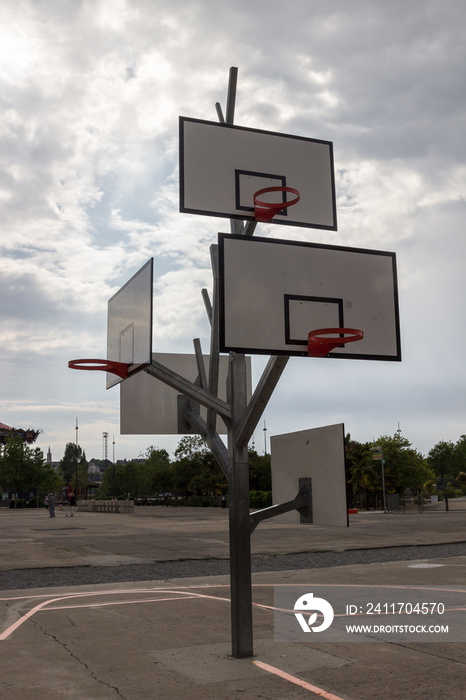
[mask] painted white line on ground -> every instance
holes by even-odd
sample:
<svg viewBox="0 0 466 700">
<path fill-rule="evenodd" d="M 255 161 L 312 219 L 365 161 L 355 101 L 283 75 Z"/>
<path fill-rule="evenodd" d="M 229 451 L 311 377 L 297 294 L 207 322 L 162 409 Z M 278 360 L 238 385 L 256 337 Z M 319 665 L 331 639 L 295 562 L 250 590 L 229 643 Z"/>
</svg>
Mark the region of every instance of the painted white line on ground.
<svg viewBox="0 0 466 700">
<path fill-rule="evenodd" d="M 213 596 L 195 592 L 191 590 L 185 591 L 177 589 L 164 589 L 140 589 L 118 590 L 99 592 L 101 591 L 91 591 L 66 595 L 52 598 L 37 605 L 25 614 L 18 620 L 5 630 L 0 636 L 0 641 L 4 641 L 25 622 L 38 612 L 42 610 L 57 609 L 49 607 L 49 604 L 56 603 L 66 600 L 73 600 L 77 598 L 99 596 L 105 596 L 117 594 L 140 593 L 164 593 L 166 594 L 177 593 L 179 597 L 191 599 L 203 599 L 218 600 L 230 603 L 230 599 L 217 596 Z M 67 606 L 68 608 L 75 607 L 94 607 L 99 604 L 94 603 L 81 606 Z M 154 600 L 146 601 L 139 600 L 133 602 L 158 602 L 159 598 Z M 116 601 L 108 604 L 109 605 L 123 604 L 126 602 Z M 169 598 L 165 600 L 175 599 Z"/>
<path fill-rule="evenodd" d="M 191 589 L 212 588 L 230 588 L 227 584 L 210 584 L 206 585 L 190 586 L 182 587 L 185 589 L 164 587 L 162 588 L 118 589 L 103 591 L 89 591 L 58 596 L 45 600 L 23 615 L 0 635 L 0 641 L 4 641 L 27 620 L 40 611 L 75 608 L 79 607 L 84 608 L 104 606 L 156 602 L 183 599 L 200 599 L 213 600 L 231 603 L 231 598 L 197 592 Z M 52 603 L 59 603 L 66 600 L 73 600 L 77 598 L 129 594 L 135 593 L 156 594 L 156 593 L 177 594 L 177 597 L 124 601 L 114 601 L 106 603 L 88 603 L 83 605 L 51 606 Z M 411 586 L 390 585 L 389 588 L 397 589 L 420 590 L 439 590 L 465 593 L 455 588 L 441 589 L 435 586 L 421 586 L 417 585 Z M 362 584 L 301 584 L 297 585 L 306 587 L 333 586 L 358 587 Z M 23 597 L 0 598 L 0 601 L 27 600 L 43 596 L 25 596 Z M 273 611 L 278 609 L 271 605 L 253 603 L 254 607 Z M 270 587 L 274 584 L 253 584 L 253 588 Z M 387 588 L 387 586 L 374 585 L 361 586 L 363 587 L 376 588 L 380 587 Z M 294 610 L 281 610 L 290 614 L 294 614 Z M 347 617 L 346 613 L 336 615 L 340 617 Z M 459 612 L 465 608 L 457 608 Z"/>
</svg>

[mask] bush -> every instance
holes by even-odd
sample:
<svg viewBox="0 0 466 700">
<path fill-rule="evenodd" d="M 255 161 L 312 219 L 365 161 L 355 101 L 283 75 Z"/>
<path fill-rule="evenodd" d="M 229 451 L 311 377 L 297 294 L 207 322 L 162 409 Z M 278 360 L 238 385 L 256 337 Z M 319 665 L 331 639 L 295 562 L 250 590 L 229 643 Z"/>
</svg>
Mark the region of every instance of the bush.
<svg viewBox="0 0 466 700">
<path fill-rule="evenodd" d="M 268 507 L 272 505 L 272 491 L 260 491 L 252 490 L 249 495 L 250 497 L 250 507 L 260 509 Z"/>
<path fill-rule="evenodd" d="M 16 499 L 16 507 L 15 505 L 15 501 L 13 498 L 10 502 L 10 508 L 22 508 L 27 507 L 27 501 L 24 499 L 18 499 L 20 498 Z"/>
<path fill-rule="evenodd" d="M 205 496 L 193 496 L 186 498 L 182 499 L 178 499 L 178 503 L 175 502 L 175 505 L 182 505 L 194 507 L 218 507 L 219 503 L 217 497 Z"/>
</svg>

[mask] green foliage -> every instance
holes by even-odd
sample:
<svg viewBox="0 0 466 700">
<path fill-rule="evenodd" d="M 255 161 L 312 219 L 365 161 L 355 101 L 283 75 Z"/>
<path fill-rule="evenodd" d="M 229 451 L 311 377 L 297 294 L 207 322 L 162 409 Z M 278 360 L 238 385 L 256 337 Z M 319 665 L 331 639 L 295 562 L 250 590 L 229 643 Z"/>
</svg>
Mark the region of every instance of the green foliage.
<svg viewBox="0 0 466 700">
<path fill-rule="evenodd" d="M 30 489 L 35 476 L 34 471 L 35 466 L 31 448 L 25 444 L 20 436 L 16 436 L 7 438 L 3 447 L 0 462 L 0 481 L 4 490 L 16 493 L 25 491 Z"/>
<path fill-rule="evenodd" d="M 379 446 L 383 448 L 385 489 L 387 494 L 394 493 L 403 493 L 409 490 L 415 492 L 419 489 L 431 489 L 435 481 L 435 475 L 426 460 L 417 450 L 413 449 L 410 442 L 402 436 L 397 433 L 393 436 L 382 436 L 372 443 L 361 444 L 351 440 L 350 435 L 346 436 L 346 460 L 347 476 L 354 496 L 361 492 L 376 493 L 382 492 L 382 474 L 381 461 L 373 459 L 372 447 Z"/>
<path fill-rule="evenodd" d="M 182 505 L 218 505 L 217 497 L 228 493 L 227 481 L 216 462 L 212 453 L 203 439 L 196 435 L 182 437 L 171 461 L 167 450 L 149 446 L 140 460 L 127 463 L 118 463 L 107 468 L 103 476 L 102 485 L 96 495 L 97 498 L 126 497 L 129 492 L 132 498 L 151 498 L 166 494 L 170 494 L 183 497 Z M 270 455 L 259 456 L 254 450 L 249 450 L 250 488 L 260 493 L 269 493 L 271 489 L 271 478 Z"/>
<path fill-rule="evenodd" d="M 451 442 L 441 441 L 434 446 L 430 451 L 427 458 L 427 462 L 437 477 L 437 488 L 442 490 L 456 486 L 460 486 L 465 483 L 466 461 L 466 435 L 462 435 L 456 443 Z"/>
<path fill-rule="evenodd" d="M 440 441 L 428 452 L 427 462 L 429 466 L 438 477 L 445 476 L 450 477 L 454 474 L 455 468 L 455 460 L 454 456 L 455 450 L 455 445 L 450 441 Z"/>
<path fill-rule="evenodd" d="M 18 499 L 12 499 L 10 502 L 10 506 L 9 506 L 11 509 L 16 508 L 23 508 L 27 507 L 27 501 L 24 499 L 16 498 Z"/>
<path fill-rule="evenodd" d="M 205 441 L 196 435 L 181 438 L 172 460 L 166 450 L 150 446 L 138 460 L 108 465 L 103 477 L 102 485 L 95 497 L 126 499 L 128 492 L 132 498 L 149 499 L 147 503 L 155 502 L 176 505 L 218 506 L 218 496 L 228 495 L 228 483 Z M 466 436 L 462 436 L 457 444 L 443 442 L 434 447 L 426 460 L 412 445 L 408 440 L 397 433 L 393 436 L 382 436 L 374 442 L 360 443 L 351 439 L 349 433 L 345 439 L 346 476 L 349 494 L 355 502 L 360 494 L 380 494 L 382 490 L 382 473 L 380 461 L 373 460 L 372 446 L 378 445 L 383 447 L 386 494 L 434 490 L 438 474 L 451 473 L 449 488 L 454 492 L 466 491 Z M 272 504 L 270 455 L 259 455 L 255 450 L 249 449 L 250 491 L 250 506 L 258 510 Z M 76 457 L 76 445 L 68 443 L 64 458 L 61 463 L 62 469 L 68 468 L 72 484 Z M 87 465 L 80 447 L 77 456 L 79 464 Z M 446 473 L 445 464 L 449 467 Z"/>
<path fill-rule="evenodd" d="M 165 493 L 173 491 L 173 470 L 168 452 L 164 449 L 159 449 L 152 446 L 146 450 L 147 478 L 147 484 L 145 492 L 149 494 Z"/>
<path fill-rule="evenodd" d="M 270 492 L 272 488 L 271 475 L 271 458 L 269 454 L 263 455 L 259 455 L 254 449 L 249 449 L 249 486 L 251 490 L 257 491 Z"/>
<path fill-rule="evenodd" d="M 24 442 L 20 436 L 14 436 L 6 439 L 0 454 L 0 486 L 8 492 L 19 493 L 34 490 L 38 493 L 50 492 L 59 490 L 62 482 L 59 476 L 49 464 L 45 463 L 42 451 L 38 448 L 32 448 Z"/>
<path fill-rule="evenodd" d="M 62 473 L 65 483 L 69 484 L 78 497 L 82 493 L 86 491 L 89 477 L 88 474 L 88 463 L 86 459 L 85 453 L 80 446 L 68 441 L 66 445 L 64 455 L 59 464 L 60 472 Z"/>
<path fill-rule="evenodd" d="M 201 496 L 207 494 L 220 494 L 226 491 L 227 483 L 210 450 L 203 439 L 198 436 L 187 436 L 182 438 L 174 454 L 175 460 L 172 465 L 173 472 L 172 491 L 187 496 L 192 495 Z"/>
<path fill-rule="evenodd" d="M 379 445 L 383 447 L 383 453 L 385 464 L 385 483 L 387 493 L 402 493 L 408 489 L 415 493 L 418 489 L 430 488 L 435 482 L 435 475 L 422 455 L 416 450 L 411 447 L 411 443 L 404 437 L 396 433 L 393 437 L 387 436 L 382 436 L 374 442 L 374 446 Z M 381 473 L 380 463 L 378 461 L 380 471 Z"/>
<path fill-rule="evenodd" d="M 272 504 L 272 491 L 251 490 L 249 496 L 250 507 L 256 509 L 260 509 L 270 507 Z"/>
</svg>

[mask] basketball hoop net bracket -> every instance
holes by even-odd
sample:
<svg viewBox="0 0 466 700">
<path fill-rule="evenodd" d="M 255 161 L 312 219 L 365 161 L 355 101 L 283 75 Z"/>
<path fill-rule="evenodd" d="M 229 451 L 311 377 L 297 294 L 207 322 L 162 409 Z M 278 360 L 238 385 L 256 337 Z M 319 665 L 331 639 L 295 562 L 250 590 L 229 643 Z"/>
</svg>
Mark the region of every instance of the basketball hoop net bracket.
<svg viewBox="0 0 466 700">
<path fill-rule="evenodd" d="M 281 186 L 276 186 L 274 187 L 268 187 L 257 191 L 254 195 L 254 208 L 256 221 L 265 222 L 269 222 L 284 209 L 297 203 L 300 199 L 300 194 L 298 190 L 294 188 Z M 264 201 L 262 197 L 270 193 L 290 193 L 295 195 L 294 199 L 277 202 Z"/>
<path fill-rule="evenodd" d="M 308 355 L 311 357 L 326 357 L 334 348 L 350 342 L 355 342 L 363 339 L 364 335 L 362 330 L 347 328 L 324 328 L 311 331 L 308 336 Z"/>
<path fill-rule="evenodd" d="M 115 374 L 123 379 L 128 377 L 129 364 L 112 360 L 96 359 L 79 359 L 75 360 L 68 361 L 68 367 L 72 369 L 92 371 L 99 370 L 109 372 Z"/>
</svg>

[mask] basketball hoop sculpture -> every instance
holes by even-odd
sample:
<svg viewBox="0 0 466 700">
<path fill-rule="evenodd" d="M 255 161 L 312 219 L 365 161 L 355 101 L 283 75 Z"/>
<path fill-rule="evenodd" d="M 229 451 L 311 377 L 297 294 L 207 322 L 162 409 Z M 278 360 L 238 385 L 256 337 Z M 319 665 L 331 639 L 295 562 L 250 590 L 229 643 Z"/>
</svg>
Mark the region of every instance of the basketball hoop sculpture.
<svg viewBox="0 0 466 700">
<path fill-rule="evenodd" d="M 324 328 L 311 331 L 308 336 L 308 355 L 314 357 L 325 357 L 335 348 L 344 344 L 361 340 L 364 336 L 363 331 L 349 328 Z M 328 335 L 336 336 L 338 337 L 323 337 Z"/>
<path fill-rule="evenodd" d="M 269 222 L 284 209 L 297 203 L 300 199 L 300 194 L 298 190 L 290 187 L 269 187 L 257 191 L 254 196 L 254 204 L 256 221 L 265 222 Z M 272 192 L 281 193 L 291 193 L 297 196 L 293 199 L 288 201 L 274 202 L 269 202 L 259 199 L 261 196 Z"/>
</svg>

